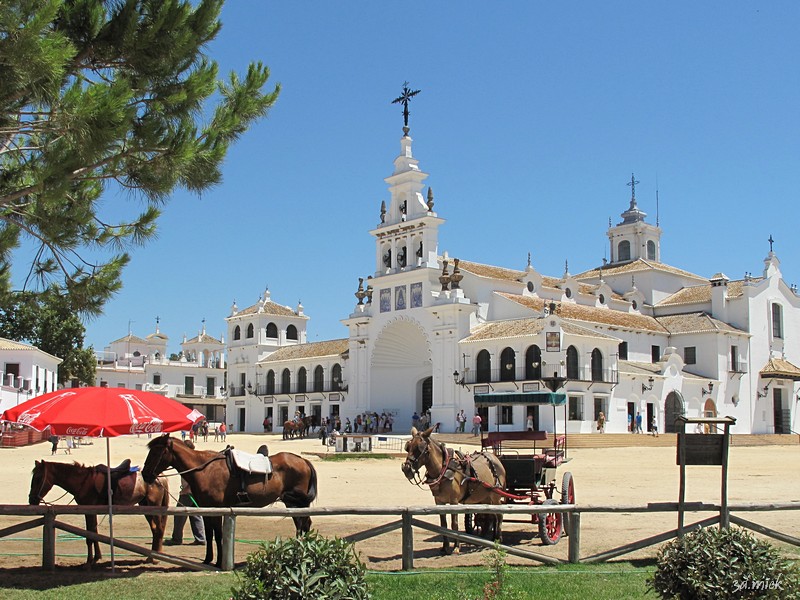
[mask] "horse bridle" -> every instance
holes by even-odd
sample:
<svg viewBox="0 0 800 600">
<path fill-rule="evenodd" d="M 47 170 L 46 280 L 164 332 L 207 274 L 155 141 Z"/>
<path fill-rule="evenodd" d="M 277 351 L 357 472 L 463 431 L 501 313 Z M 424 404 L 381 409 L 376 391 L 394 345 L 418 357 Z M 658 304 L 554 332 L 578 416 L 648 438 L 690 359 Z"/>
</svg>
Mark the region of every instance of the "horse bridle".
<svg viewBox="0 0 800 600">
<path fill-rule="evenodd" d="M 46 501 L 42 495 L 42 491 L 48 481 L 47 475 L 50 471 L 50 469 L 45 461 L 41 461 L 42 468 L 43 472 L 39 488 L 36 497 L 38 504 L 43 504 L 46 506 L 51 506 L 71 492 L 66 491 L 53 502 Z M 55 486 L 55 482 L 50 482 L 50 490 Z M 88 473 L 84 480 L 84 484 L 89 475 Z M 70 503 L 75 501 L 74 496 Z M 30 501 L 30 494 L 29 496 L 29 503 Z"/>
<path fill-rule="evenodd" d="M 154 481 L 157 481 L 159 476 L 169 477 L 172 476 L 183 476 L 184 474 L 205 469 L 210 464 L 224 458 L 224 454 L 220 451 L 218 455 L 208 460 L 199 466 L 190 468 L 183 471 L 179 471 L 173 466 L 169 464 L 165 465 L 161 472 L 155 474 Z M 169 450 L 173 457 L 174 457 L 173 445 L 175 440 L 167 435 L 167 443 L 164 447 L 164 450 Z M 168 467 L 175 469 L 176 473 L 167 475 L 162 472 Z M 156 465 L 160 467 L 164 453 L 163 449 L 160 457 Z"/>
</svg>

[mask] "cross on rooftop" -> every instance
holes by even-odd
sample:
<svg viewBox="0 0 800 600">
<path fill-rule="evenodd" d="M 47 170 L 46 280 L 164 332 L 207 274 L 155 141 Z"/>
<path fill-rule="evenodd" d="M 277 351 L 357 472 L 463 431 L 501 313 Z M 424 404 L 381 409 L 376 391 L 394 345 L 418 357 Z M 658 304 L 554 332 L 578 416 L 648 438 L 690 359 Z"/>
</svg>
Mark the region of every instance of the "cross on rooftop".
<svg viewBox="0 0 800 600">
<path fill-rule="evenodd" d="M 632 192 L 631 201 L 635 203 L 635 185 L 641 182 L 637 181 L 639 180 L 635 180 L 634 174 L 632 173 L 631 177 L 631 181 L 626 184 L 632 188 Z"/>
<path fill-rule="evenodd" d="M 392 101 L 393 105 L 399 103 L 403 105 L 404 129 L 408 129 L 408 122 L 409 114 L 408 105 L 412 98 L 422 90 L 411 90 L 408 86 L 407 80 L 403 85 L 402 94 Z"/>
</svg>

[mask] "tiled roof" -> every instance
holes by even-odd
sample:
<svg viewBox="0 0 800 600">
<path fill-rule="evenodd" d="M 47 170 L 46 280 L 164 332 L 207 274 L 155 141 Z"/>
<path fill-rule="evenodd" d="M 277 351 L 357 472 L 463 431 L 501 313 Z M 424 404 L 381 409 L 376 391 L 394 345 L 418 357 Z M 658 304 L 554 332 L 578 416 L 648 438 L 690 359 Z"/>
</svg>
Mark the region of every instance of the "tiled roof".
<svg viewBox="0 0 800 600">
<path fill-rule="evenodd" d="M 132 334 L 127 335 L 112 342 L 112 344 L 120 342 L 128 342 L 144 344 L 150 343 L 146 340 Z"/>
<path fill-rule="evenodd" d="M 481 326 L 461 341 L 469 342 L 481 341 L 491 339 L 520 337 L 536 335 L 542 332 L 545 322 L 540 318 L 528 318 L 491 322 Z"/>
<path fill-rule="evenodd" d="M 711 284 L 692 286 L 684 288 L 675 293 L 658 303 L 657 306 L 668 306 L 686 304 L 703 303 L 707 303 L 711 301 Z M 728 281 L 726 295 L 730 298 L 740 297 L 743 293 L 743 289 L 746 283 L 744 280 Z M 762 278 L 750 278 L 750 282 L 756 283 L 762 280 Z"/>
<path fill-rule="evenodd" d="M 279 316 L 298 316 L 296 312 L 289 307 L 278 304 L 271 301 L 264 303 L 261 313 L 264 314 Z M 259 313 L 260 302 L 237 312 L 234 317 Z"/>
<path fill-rule="evenodd" d="M 559 303 L 559 316 L 566 319 L 588 323 L 597 323 L 612 327 L 667 333 L 666 329 L 653 317 L 634 313 L 627 313 L 606 308 L 581 305 L 567 302 Z M 551 303 L 548 300 L 531 296 L 527 296 L 498 292 L 499 295 L 517 303 L 537 311 L 541 311 L 545 305 Z"/>
<path fill-rule="evenodd" d="M 796 381 L 800 380 L 800 368 L 799 368 L 788 361 L 783 359 L 771 358 L 765 366 L 761 369 L 760 374 L 762 378 L 782 378 L 791 379 Z"/>
<path fill-rule="evenodd" d="M 37 349 L 35 346 L 19 342 L 4 338 L 0 338 L 0 350 L 28 351 Z"/>
<path fill-rule="evenodd" d="M 182 344 L 193 344 L 197 343 L 214 344 L 222 345 L 223 343 L 219 340 L 207 334 L 203 333 L 193 338 L 188 340 Z"/>
<path fill-rule="evenodd" d="M 469 261 L 460 260 L 459 265 L 460 270 L 469 272 L 475 275 L 488 278 L 505 280 L 518 281 L 522 279 L 525 275 L 525 271 L 521 271 L 477 263 Z"/>
<path fill-rule="evenodd" d="M 677 334 L 711 332 L 717 332 L 721 331 L 726 332 L 746 334 L 747 333 L 719 320 L 714 318 L 702 312 L 655 317 L 668 331 L 671 334 Z"/>
<path fill-rule="evenodd" d="M 309 343 L 283 347 L 258 362 L 264 364 L 283 361 L 338 356 L 345 352 L 348 348 L 348 339 L 338 339 L 325 341 Z"/>
<path fill-rule="evenodd" d="M 638 272 L 652 270 L 660 271 L 701 280 L 706 280 L 703 277 L 669 265 L 643 259 L 639 259 L 625 264 L 599 267 L 573 276 L 577 279 L 586 279 L 599 277 L 601 273 L 605 275 L 612 275 Z"/>
</svg>

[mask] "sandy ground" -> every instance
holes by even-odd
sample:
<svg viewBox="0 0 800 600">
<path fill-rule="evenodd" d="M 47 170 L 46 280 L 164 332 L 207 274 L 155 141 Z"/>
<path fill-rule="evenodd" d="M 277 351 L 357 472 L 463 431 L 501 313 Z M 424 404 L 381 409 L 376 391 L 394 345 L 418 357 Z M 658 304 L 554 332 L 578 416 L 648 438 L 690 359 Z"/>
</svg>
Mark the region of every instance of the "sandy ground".
<svg viewBox="0 0 800 600">
<path fill-rule="evenodd" d="M 319 495 L 314 507 L 361 506 L 414 506 L 434 504 L 429 490 L 411 485 L 401 473 L 402 458 L 325 461 L 314 453 L 326 452 L 318 439 L 282 441 L 278 436 L 234 434 L 227 441 L 236 447 L 253 453 L 266 440 L 272 453 L 285 450 L 303 454 L 315 462 L 319 478 Z M 575 479 L 577 503 L 593 505 L 644 505 L 650 502 L 677 502 L 679 470 L 675 463 L 675 448 L 640 448 L 571 450 L 569 462 L 558 472 L 570 471 Z M 800 499 L 800 445 L 780 447 L 731 447 L 728 502 L 788 502 Z M 81 446 L 67 455 L 63 449 L 51 457 L 49 442 L 21 448 L 0 448 L 0 504 L 25 504 L 30 485 L 30 473 L 36 459 L 92 464 L 105 463 L 106 441 L 95 439 L 92 445 Z M 675 528 L 678 516 L 667 513 L 632 513 L 582 514 L 581 553 L 583 557 Z M 236 562 L 243 561 L 261 540 L 294 535 L 291 519 L 266 518 L 238 518 L 236 534 Z M 425 531 L 416 531 L 414 568 L 433 568 L 460 565 L 482 565 L 486 553 L 468 545 L 457 556 L 439 556 L 440 541 Z M 41 529 L 32 529 L 11 537 L 0 538 L 1 570 L 41 565 Z M 393 570 L 401 568 L 401 536 L 398 530 L 356 544 L 361 557 L 373 570 Z M 720 469 L 716 467 L 687 467 L 687 501 L 718 502 L 720 497 Z M 565 559 L 567 555 L 567 539 L 553 547 L 542 546 L 534 526 L 529 523 L 505 523 L 504 543 Z M 324 517 L 315 517 L 314 528 L 327 536 L 343 536 L 395 520 L 397 517 Z M 747 513 L 740 516 L 796 536 L 800 534 L 800 510 L 765 513 Z M 115 464 L 128 457 L 136 464 L 144 464 L 147 438 L 143 436 L 111 439 L 111 462 Z M 56 543 L 58 568 L 82 565 L 85 559 L 84 541 L 60 532 Z M 114 520 L 115 536 L 149 547 L 149 530 L 143 517 L 117 516 Z M 143 558 L 118 549 L 117 560 L 119 568 L 143 568 Z M 202 560 L 203 547 L 184 546 L 167 548 L 169 552 Z M 56 487 L 46 499 L 64 505 L 72 498 Z M 465 434 L 463 441 L 449 444 L 472 452 L 475 438 Z M 0 528 L 23 522 L 25 517 L 0 516 Z M 654 547 L 628 555 L 624 559 L 654 556 Z M 199 442 L 201 449 L 223 449 L 223 442 Z M 82 526 L 82 517 L 62 517 L 66 521 Z M 178 568 L 162 563 L 152 568 L 167 571 Z M 687 523 L 710 515 L 687 514 Z M 524 559 L 509 557 L 509 563 L 528 564 Z M 108 562 L 108 548 L 103 546 L 104 564 Z M 101 523 L 101 532 L 108 533 L 108 522 Z M 190 542 L 191 534 L 187 523 L 184 535 Z M 166 535 L 171 535 L 171 518 Z"/>
</svg>

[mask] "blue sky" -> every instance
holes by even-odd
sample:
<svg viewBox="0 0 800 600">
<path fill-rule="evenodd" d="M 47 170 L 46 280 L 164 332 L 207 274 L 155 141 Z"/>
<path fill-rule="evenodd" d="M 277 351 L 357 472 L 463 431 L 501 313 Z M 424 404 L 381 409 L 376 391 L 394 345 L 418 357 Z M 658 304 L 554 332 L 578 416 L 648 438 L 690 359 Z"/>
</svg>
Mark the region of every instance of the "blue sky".
<svg viewBox="0 0 800 600">
<path fill-rule="evenodd" d="M 221 337 L 233 300 L 241 308 L 254 304 L 267 285 L 274 301 L 294 307 L 301 300 L 310 319 L 309 341 L 347 337 L 341 322 L 353 309 L 358 280 L 374 270 L 374 240 L 367 232 L 378 224 L 380 203 L 390 198 L 384 181 L 400 148 L 402 109 L 390 103 L 406 81 L 421 92 L 410 106 L 414 153 L 435 192 L 437 214 L 447 220 L 440 230 L 439 250 L 464 259 L 522 270 L 530 251 L 534 267 L 546 275 L 561 276 L 566 259 L 573 274 L 597 266 L 608 253 L 607 226 L 629 206 L 631 173 L 636 173 L 638 206 L 655 222 L 658 187 L 662 261 L 707 277 L 721 270 L 732 279 L 761 272 L 772 234 L 786 281 L 800 284 L 797 199 L 800 192 L 800 2 L 695 2 L 280 2 L 228 0 L 223 12 L 223 30 L 208 51 L 224 72 L 244 70 L 250 61 L 263 60 L 283 90 L 270 116 L 251 129 L 228 155 L 222 184 L 199 197 L 178 192 L 165 208 L 157 240 L 136 251 L 124 277 L 124 288 L 106 307 L 105 314 L 87 324 L 87 342 L 99 350 L 128 331 L 143 336 L 153 332 L 157 315 L 176 352 L 183 335 L 195 336 L 205 319 L 208 334 Z"/>
</svg>

